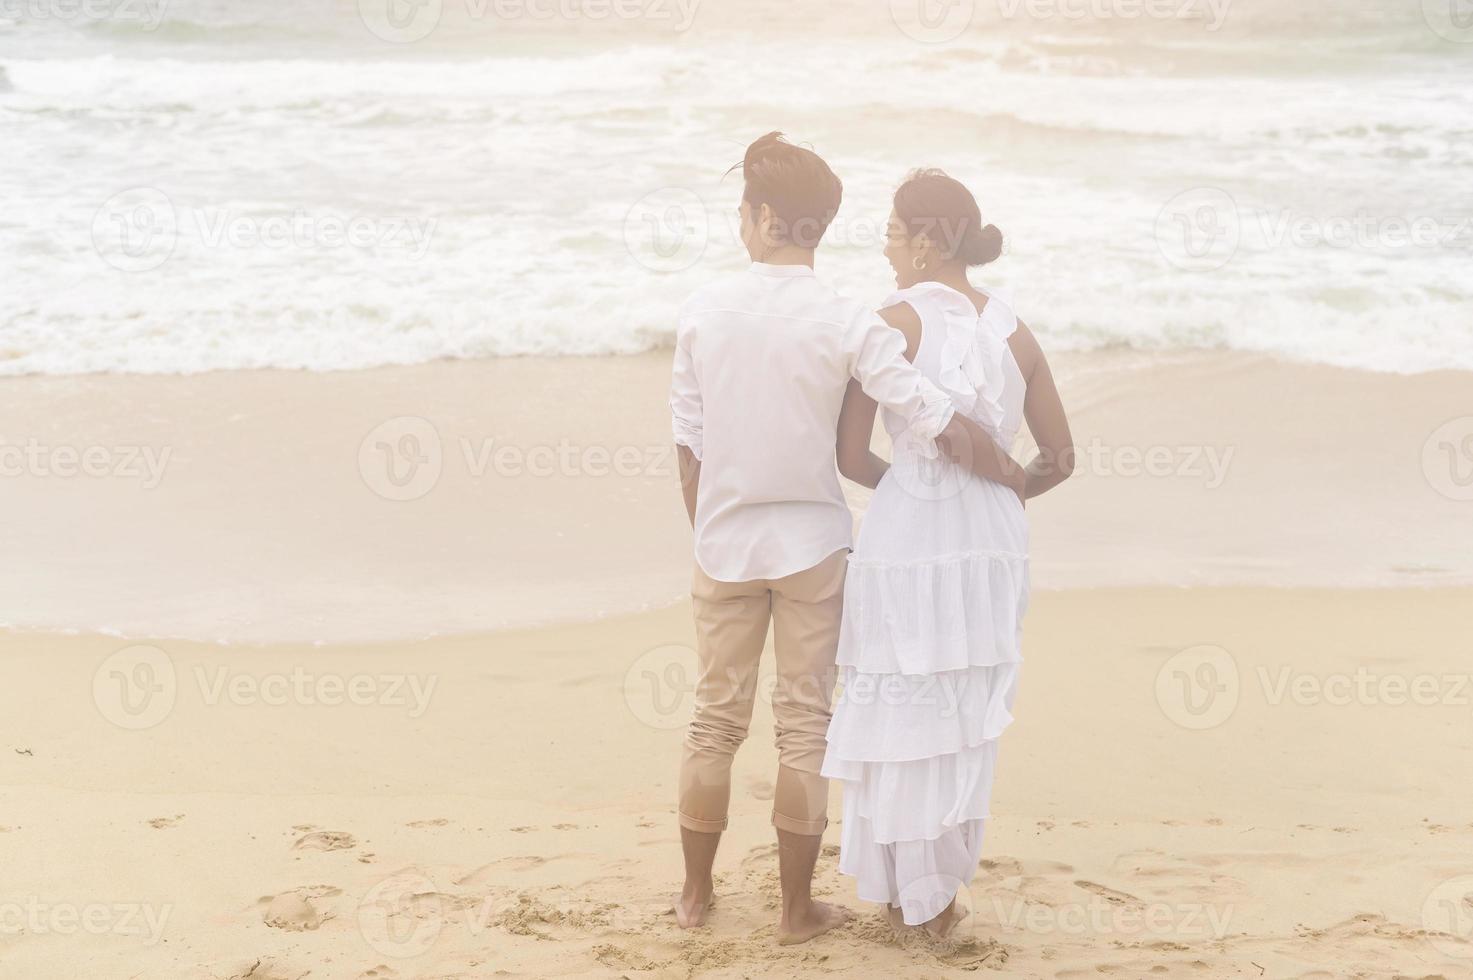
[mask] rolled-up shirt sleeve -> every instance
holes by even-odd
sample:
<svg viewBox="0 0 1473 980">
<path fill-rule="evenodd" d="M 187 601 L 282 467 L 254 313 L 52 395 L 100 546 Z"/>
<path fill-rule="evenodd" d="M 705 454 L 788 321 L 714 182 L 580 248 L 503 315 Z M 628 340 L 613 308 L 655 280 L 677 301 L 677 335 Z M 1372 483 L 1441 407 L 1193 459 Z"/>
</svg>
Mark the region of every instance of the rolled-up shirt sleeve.
<svg viewBox="0 0 1473 980">
<path fill-rule="evenodd" d="M 877 314 L 868 314 L 851 325 L 846 340 L 852 359 L 852 374 L 867 395 L 908 422 L 908 432 L 923 442 L 932 442 L 951 422 L 955 408 L 949 396 L 925 377 L 917 368 L 905 359 L 906 341 L 904 335 L 890 326 Z"/>
<path fill-rule="evenodd" d="M 700 388 L 691 350 L 691 332 L 683 319 L 677 330 L 670 399 L 672 414 L 672 428 L 675 443 L 689 448 L 697 460 L 703 459 L 703 406 Z"/>
</svg>

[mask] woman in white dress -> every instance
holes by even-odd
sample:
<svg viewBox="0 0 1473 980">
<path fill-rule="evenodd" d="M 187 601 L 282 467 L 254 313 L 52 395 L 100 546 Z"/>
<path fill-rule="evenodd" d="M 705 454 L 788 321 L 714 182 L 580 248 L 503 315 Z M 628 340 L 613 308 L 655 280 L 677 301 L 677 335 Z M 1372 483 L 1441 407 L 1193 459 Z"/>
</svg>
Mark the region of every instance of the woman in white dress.
<svg viewBox="0 0 1473 980">
<path fill-rule="evenodd" d="M 859 898 L 886 904 L 891 923 L 948 934 L 964 914 L 954 900 L 977 870 L 1000 736 L 1010 722 L 1020 663 L 1020 629 L 1028 598 L 1028 529 L 1022 498 L 906 437 L 902 420 L 884 418 L 896 444 L 889 464 L 869 452 L 876 405 L 852 383 L 841 414 L 837 461 L 844 476 L 876 490 L 849 562 L 838 662 L 843 691 L 834 710 L 822 774 L 845 783 L 840 870 L 856 878 Z M 917 171 L 896 191 L 885 253 L 900 285 L 881 315 L 908 340 L 907 357 L 1006 450 L 1026 420 L 1040 453 L 1029 465 L 1024 500 L 1062 483 L 1072 470 L 1073 449 L 1067 420 L 1046 360 L 1035 339 L 1002 298 L 969 282 L 966 269 L 991 262 L 1001 255 L 1001 232 L 982 222 L 976 201 L 963 185 L 939 171 Z"/>
</svg>

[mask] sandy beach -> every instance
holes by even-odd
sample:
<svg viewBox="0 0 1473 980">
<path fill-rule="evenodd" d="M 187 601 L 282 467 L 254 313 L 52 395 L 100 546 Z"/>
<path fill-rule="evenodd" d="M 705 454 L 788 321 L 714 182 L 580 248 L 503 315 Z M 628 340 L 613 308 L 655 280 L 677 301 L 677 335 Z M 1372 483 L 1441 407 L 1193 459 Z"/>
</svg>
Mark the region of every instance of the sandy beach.
<svg viewBox="0 0 1473 980">
<path fill-rule="evenodd" d="M 950 946 L 893 939 L 874 908 L 857 903 L 830 846 L 821 860 L 817 891 L 858 911 L 850 926 L 801 948 L 776 946 L 777 863 L 767 817 L 775 762 L 769 706 L 759 702 L 752 735 L 737 762 L 732 826 L 717 862 L 719 904 L 709 928 L 683 933 L 663 911 L 681 867 L 672 798 L 692 632 L 686 606 L 601 623 L 398 645 L 235 647 L 160 641 L 141 659 L 174 681 L 139 715 L 130 716 L 115 688 L 94 680 L 117 666 L 118 640 L 7 635 L 0 648 L 18 683 L 0 694 L 8 735 L 0 763 L 8 923 L 25 923 L 0 941 L 0 974 L 9 977 L 67 976 L 228 978 L 954 976 L 1443 977 L 1466 977 L 1473 946 L 1443 903 L 1466 901 L 1473 796 L 1460 776 L 1473 761 L 1467 689 L 1443 678 L 1468 677 L 1464 613 L 1473 594 L 1462 590 L 1119 589 L 1041 594 L 1032 609 L 1025 685 L 1004 754 L 983 869 L 964 900 L 975 912 Z M 1207 643 L 1234 690 L 1208 710 L 1231 713 L 1209 730 L 1159 681 L 1174 659 Z M 1385 679 L 1436 678 L 1438 704 L 1387 695 Z M 1345 699 L 1331 677 L 1373 676 L 1370 699 Z"/>
<path fill-rule="evenodd" d="M 1224 355 L 1060 357 L 1059 368 L 1082 453 L 1080 478 L 1032 507 L 1036 591 L 1026 628 L 1023 691 L 1004 746 L 983 868 L 964 901 L 973 911 L 950 946 L 893 938 L 824 852 L 818 890 L 858 913 L 844 930 L 789 950 L 775 945 L 776 861 L 767 817 L 775 759 L 765 703 L 737 763 L 732 827 L 717 862 L 719 905 L 708 928 L 683 934 L 664 911 L 680 875 L 673 784 L 693 665 L 686 530 L 663 450 L 666 357 L 468 362 L 339 374 L 227 373 L 175 378 L 18 378 L 0 384 L 5 443 L 45 446 L 44 462 L 0 481 L 11 544 L 0 577 L 0 650 L 13 681 L 0 689 L 0 865 L 5 868 L 0 977 L 293 978 L 906 976 L 1461 977 L 1473 969 L 1473 792 L 1461 776 L 1473 762 L 1466 612 L 1473 602 L 1473 506 L 1437 453 L 1468 409 L 1466 374 L 1378 375 Z M 112 469 L 64 477 L 62 446 L 107 448 Z M 428 430 L 441 442 L 437 477 L 410 474 L 408 459 L 428 460 Z M 167 464 L 125 473 L 120 448 Z"/>
<path fill-rule="evenodd" d="M 1472 0 L 823 0 L 0 0 L 0 862 L 0 980 L 666 980 L 1022 978 L 1033 980 L 1473 980 L 1473 405 Z M 875 594 L 944 596 L 957 568 L 992 594 L 994 627 L 1020 607 L 1025 531 L 1030 592 L 1016 689 L 1009 630 L 978 631 L 980 602 L 860 604 L 886 655 L 933 676 L 954 639 L 973 705 L 945 745 L 922 710 L 846 727 L 877 742 L 844 775 L 878 760 L 926 791 L 876 790 L 898 810 L 851 808 L 849 865 L 869 824 L 948 883 L 983 857 L 950 940 L 896 933 L 838 869 L 842 788 L 832 784 L 815 892 L 854 913 L 842 928 L 782 947 L 775 829 L 771 637 L 704 927 L 681 931 L 670 908 L 685 873 L 676 809 L 683 739 L 696 702 L 691 540 L 672 442 L 671 367 L 695 291 L 750 264 L 800 264 L 811 222 L 824 226 L 813 264 L 822 283 L 876 310 L 914 282 L 983 288 L 980 325 L 1003 333 L 1014 309 L 1047 354 L 1078 453 L 1070 480 L 994 521 L 965 506 L 895 522 Z M 764 515 L 829 489 L 768 426 L 723 423 L 727 382 L 799 430 L 813 407 L 753 379 L 816 377 L 787 330 L 801 306 L 783 300 L 760 347 L 739 320 L 714 330 L 741 350 L 697 343 L 710 475 L 737 431 L 763 439 L 740 475 Z M 915 360 L 979 419 L 1018 421 L 1019 378 L 980 356 L 950 302 L 938 298 Z M 1021 335 L 1015 355 L 1044 444 L 1064 444 L 1062 416 Z M 739 519 L 717 553 L 787 552 Z M 812 760 L 822 717 L 784 732 Z M 786 939 L 810 921 L 790 877 Z M 857 528 L 875 498 L 844 483 Z M 705 875 L 697 855 L 687 904 L 700 907 Z"/>
</svg>

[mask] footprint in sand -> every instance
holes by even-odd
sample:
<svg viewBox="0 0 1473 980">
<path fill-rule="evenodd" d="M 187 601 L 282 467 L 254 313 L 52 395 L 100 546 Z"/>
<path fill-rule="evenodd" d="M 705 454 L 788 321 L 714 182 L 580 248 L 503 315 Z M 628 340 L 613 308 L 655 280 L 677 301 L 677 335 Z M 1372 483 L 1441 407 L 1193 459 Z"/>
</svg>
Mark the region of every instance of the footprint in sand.
<svg viewBox="0 0 1473 980">
<path fill-rule="evenodd" d="M 439 827 L 448 825 L 449 820 L 444 818 L 434 818 L 411 821 L 405 824 L 405 826 L 418 829 L 432 827 Z"/>
<path fill-rule="evenodd" d="M 510 832 L 515 833 L 526 833 L 533 832 L 538 828 L 531 826 L 518 826 L 510 828 Z"/>
<path fill-rule="evenodd" d="M 493 878 L 493 873 L 509 871 L 520 872 L 528 871 L 547 863 L 548 859 L 533 855 L 510 857 L 483 865 L 453 880 L 453 884 L 460 886 L 482 884 Z"/>
<path fill-rule="evenodd" d="M 358 844 L 353 836 L 345 832 L 327 831 L 314 831 L 299 838 L 293 845 L 293 850 L 309 850 L 332 851 L 353 849 Z"/>
<path fill-rule="evenodd" d="M 777 844 L 766 844 L 751 848 L 746 857 L 742 858 L 741 866 L 745 868 L 755 865 L 769 863 L 776 859 L 777 851 Z"/>
<path fill-rule="evenodd" d="M 226 980 L 298 980 L 309 975 L 311 971 L 292 968 L 271 959 L 257 959 L 245 967 L 242 971 L 230 975 Z"/>
<path fill-rule="evenodd" d="M 147 821 L 148 825 L 155 829 L 164 829 L 174 827 L 184 818 L 184 814 L 177 814 L 171 817 L 161 817 L 152 819 Z"/>
<path fill-rule="evenodd" d="M 571 823 L 559 823 L 554 825 L 554 830 L 565 831 L 579 829 L 579 825 Z"/>
<path fill-rule="evenodd" d="M 359 974 L 357 980 L 396 980 L 400 976 L 399 972 L 387 965 L 383 964 L 379 964 Z"/>
<path fill-rule="evenodd" d="M 609 969 L 622 972 L 627 970 L 650 971 L 658 969 L 666 964 L 644 955 L 635 950 L 609 943 L 605 943 L 594 947 L 591 953 L 598 962 Z"/>
<path fill-rule="evenodd" d="M 1071 866 L 1063 863 L 1043 860 L 1033 860 L 1023 861 L 1007 856 L 1001 855 L 995 859 L 985 859 L 980 862 L 981 869 L 992 875 L 1004 878 L 1019 876 L 1032 876 L 1037 877 L 1072 874 L 1075 869 Z"/>
<path fill-rule="evenodd" d="M 515 871 L 527 871 L 547 863 L 547 858 L 535 855 L 527 855 L 504 858 L 478 869 L 478 872 L 491 868 L 496 868 Z"/>
<path fill-rule="evenodd" d="M 1128 904 L 1140 904 L 1140 899 L 1127 893 L 1121 892 L 1093 882 L 1082 880 L 1078 880 L 1073 883 L 1078 887 L 1094 894 L 1113 904 L 1119 905 Z"/>
<path fill-rule="evenodd" d="M 998 942 L 991 940 L 967 939 L 935 942 L 937 959 L 951 967 L 969 971 L 976 971 L 984 966 L 994 969 L 1002 969 L 1009 958 L 1007 950 Z"/>
<path fill-rule="evenodd" d="M 317 906 L 319 901 L 341 894 L 340 889 L 330 886 L 320 885 L 300 888 L 273 896 L 263 896 L 257 903 L 262 909 L 262 920 L 270 927 L 290 931 L 315 931 L 324 922 L 333 917 L 332 913 L 325 913 Z"/>
</svg>

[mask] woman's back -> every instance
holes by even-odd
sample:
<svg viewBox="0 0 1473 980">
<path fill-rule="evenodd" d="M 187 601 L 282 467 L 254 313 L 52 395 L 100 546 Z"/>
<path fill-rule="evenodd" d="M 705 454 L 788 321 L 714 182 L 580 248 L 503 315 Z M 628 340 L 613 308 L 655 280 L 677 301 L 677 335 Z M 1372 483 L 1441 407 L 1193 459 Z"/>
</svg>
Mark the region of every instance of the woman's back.
<svg viewBox="0 0 1473 980">
<path fill-rule="evenodd" d="M 1023 424 L 1027 382 L 1008 342 L 1019 323 L 1009 304 L 990 290 L 980 290 L 987 300 L 979 313 L 974 301 L 954 288 L 929 281 L 892 294 L 885 306 L 907 303 L 920 321 L 921 333 L 914 361 L 916 367 L 957 401 L 964 414 L 987 430 L 1005 451 L 1010 451 Z M 887 411 L 882 415 L 887 430 L 897 442 L 896 452 L 916 452 L 920 447 L 902 438 L 906 422 Z"/>
</svg>

